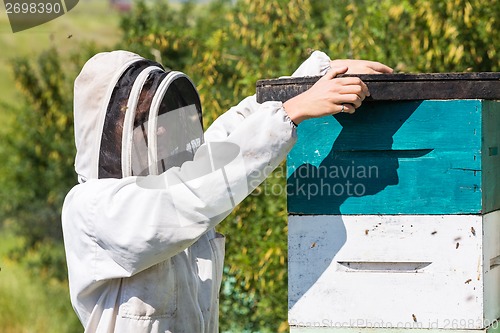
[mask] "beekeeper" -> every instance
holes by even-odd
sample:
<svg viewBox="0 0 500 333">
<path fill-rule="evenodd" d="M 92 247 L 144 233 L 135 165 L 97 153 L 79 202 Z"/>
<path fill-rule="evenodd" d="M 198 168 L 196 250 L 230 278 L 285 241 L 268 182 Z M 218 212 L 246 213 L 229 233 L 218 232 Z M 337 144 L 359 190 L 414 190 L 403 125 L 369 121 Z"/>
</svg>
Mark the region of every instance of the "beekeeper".
<svg viewBox="0 0 500 333">
<path fill-rule="evenodd" d="M 224 261 L 224 237 L 213 230 L 284 158 L 296 141 L 296 127 L 302 120 L 342 112 L 352 113 L 369 93 L 365 84 L 357 78 L 335 78 L 339 74 L 349 72 L 366 73 L 391 72 L 390 68 L 376 62 L 345 60 L 331 62 L 326 54 L 316 51 L 299 67 L 294 76 L 324 75 L 310 90 L 286 102 L 266 102 L 258 105 L 253 95 L 220 116 L 203 134 L 200 98 L 194 84 L 184 73 L 164 69 L 161 65 L 126 51 L 115 51 L 96 55 L 85 64 L 74 85 L 74 111 L 76 154 L 75 167 L 79 183 L 67 194 L 62 211 L 62 221 L 72 305 L 87 332 L 177 332 L 195 333 L 218 332 L 218 298 Z"/>
</svg>

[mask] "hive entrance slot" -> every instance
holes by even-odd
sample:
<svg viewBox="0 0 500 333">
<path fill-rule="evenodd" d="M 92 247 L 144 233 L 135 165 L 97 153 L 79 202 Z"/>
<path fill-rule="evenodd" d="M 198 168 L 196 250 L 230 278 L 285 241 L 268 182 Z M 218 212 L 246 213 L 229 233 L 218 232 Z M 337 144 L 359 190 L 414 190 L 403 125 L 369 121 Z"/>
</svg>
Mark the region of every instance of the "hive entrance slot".
<svg viewBox="0 0 500 333">
<path fill-rule="evenodd" d="M 346 272 L 383 272 L 406 273 L 418 273 L 422 271 L 425 267 L 429 266 L 433 262 L 394 262 L 352 261 L 340 261 L 337 263 L 343 267 Z"/>
</svg>

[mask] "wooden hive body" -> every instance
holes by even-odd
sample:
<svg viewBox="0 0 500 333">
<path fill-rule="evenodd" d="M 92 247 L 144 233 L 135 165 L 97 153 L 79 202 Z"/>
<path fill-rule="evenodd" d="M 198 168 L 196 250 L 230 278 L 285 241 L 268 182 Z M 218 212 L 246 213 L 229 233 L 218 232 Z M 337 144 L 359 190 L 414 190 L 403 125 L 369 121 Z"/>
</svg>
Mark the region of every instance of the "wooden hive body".
<svg viewBox="0 0 500 333">
<path fill-rule="evenodd" d="M 500 315 L 500 101 L 499 73 L 486 73 L 489 79 L 497 77 L 481 88 L 487 96 L 476 91 L 466 95 L 460 85 L 471 87 L 470 76 L 453 82 L 454 90 L 436 95 L 435 87 L 438 82 L 426 83 L 417 75 L 398 85 L 412 83 L 410 98 L 400 94 L 398 99 L 382 96 L 382 92 L 396 85 L 385 76 L 381 82 L 368 84 L 373 96 L 353 115 L 343 114 L 306 121 L 298 129 L 298 142 L 287 158 L 287 186 L 289 221 L 289 321 L 292 332 L 366 332 L 399 331 L 403 329 L 423 330 L 427 332 L 456 330 L 462 332 L 499 331 L 497 319 Z M 260 101 L 275 99 L 285 100 L 309 87 L 314 78 L 261 81 L 257 90 Z M 475 72 L 476 80 L 482 76 Z"/>
</svg>

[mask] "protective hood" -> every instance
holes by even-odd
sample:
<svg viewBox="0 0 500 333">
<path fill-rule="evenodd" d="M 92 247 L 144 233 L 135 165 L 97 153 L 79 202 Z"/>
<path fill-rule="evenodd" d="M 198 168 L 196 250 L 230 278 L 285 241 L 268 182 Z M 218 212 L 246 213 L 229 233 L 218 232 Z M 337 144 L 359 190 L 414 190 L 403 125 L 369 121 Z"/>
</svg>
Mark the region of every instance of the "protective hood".
<svg viewBox="0 0 500 333">
<path fill-rule="evenodd" d="M 159 64 L 127 51 L 114 51 L 95 55 L 85 64 L 74 85 L 74 112 L 76 153 L 75 168 L 80 183 L 97 178 L 120 178 L 130 176 L 156 175 L 193 158 L 194 154 L 203 141 L 202 114 L 198 92 L 189 77 L 180 72 L 166 70 Z"/>
</svg>

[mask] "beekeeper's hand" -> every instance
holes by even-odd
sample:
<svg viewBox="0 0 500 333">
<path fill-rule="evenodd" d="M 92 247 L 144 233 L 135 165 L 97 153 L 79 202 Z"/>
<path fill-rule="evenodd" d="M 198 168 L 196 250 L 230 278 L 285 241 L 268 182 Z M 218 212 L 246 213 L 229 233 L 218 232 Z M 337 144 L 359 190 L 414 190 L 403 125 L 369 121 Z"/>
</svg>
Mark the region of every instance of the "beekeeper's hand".
<svg viewBox="0 0 500 333">
<path fill-rule="evenodd" d="M 340 112 L 353 113 L 361 104 L 365 97 L 370 95 L 367 87 L 363 81 L 357 77 L 347 77 L 337 78 L 338 75 L 346 73 L 348 69 L 347 65 L 342 67 L 332 68 L 309 89 L 302 93 L 285 102 L 284 107 L 291 120 L 297 125 L 304 120 L 328 115 L 332 115 Z"/>
<path fill-rule="evenodd" d="M 389 74 L 393 72 L 393 69 L 379 62 L 365 60 L 345 59 L 338 59 L 330 61 L 330 67 L 333 68 L 344 67 L 348 67 L 346 74 Z"/>
</svg>

